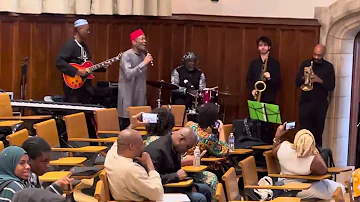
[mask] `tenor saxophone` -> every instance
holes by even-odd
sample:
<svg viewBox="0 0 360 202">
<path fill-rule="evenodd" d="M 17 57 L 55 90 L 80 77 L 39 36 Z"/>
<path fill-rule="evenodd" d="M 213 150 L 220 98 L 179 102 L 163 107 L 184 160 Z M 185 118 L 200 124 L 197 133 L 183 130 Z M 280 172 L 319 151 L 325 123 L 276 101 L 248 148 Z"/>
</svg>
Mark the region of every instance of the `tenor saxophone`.
<svg viewBox="0 0 360 202">
<path fill-rule="evenodd" d="M 307 91 L 311 91 L 313 88 L 313 81 L 312 83 L 311 78 L 313 74 L 313 61 L 311 61 L 311 64 L 308 70 L 305 70 L 304 68 L 304 84 L 302 84 L 300 88 L 302 89 L 300 90 Z"/>
<path fill-rule="evenodd" d="M 261 71 L 259 80 L 255 83 L 254 88 L 256 91 L 254 98 L 255 100 L 259 102 L 261 98 L 262 92 L 265 91 L 266 87 L 265 78 L 264 79 L 264 74 L 267 70 L 268 57 L 266 58 Z"/>
</svg>

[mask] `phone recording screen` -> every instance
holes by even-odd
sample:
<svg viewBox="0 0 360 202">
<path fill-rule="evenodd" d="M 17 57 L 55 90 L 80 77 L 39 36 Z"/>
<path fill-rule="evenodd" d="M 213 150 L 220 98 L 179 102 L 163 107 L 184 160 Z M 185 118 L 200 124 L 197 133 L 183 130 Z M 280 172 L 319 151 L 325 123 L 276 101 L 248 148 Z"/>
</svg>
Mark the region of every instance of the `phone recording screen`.
<svg viewBox="0 0 360 202">
<path fill-rule="evenodd" d="M 142 122 L 147 123 L 157 123 L 158 121 L 158 114 L 150 113 L 143 113 L 142 116 Z"/>
<path fill-rule="evenodd" d="M 296 122 L 288 122 L 290 123 L 286 123 L 285 128 L 285 130 L 290 130 L 295 128 L 296 124 Z"/>
<path fill-rule="evenodd" d="M 215 121 L 215 128 L 219 128 L 220 124 L 218 121 Z"/>
</svg>

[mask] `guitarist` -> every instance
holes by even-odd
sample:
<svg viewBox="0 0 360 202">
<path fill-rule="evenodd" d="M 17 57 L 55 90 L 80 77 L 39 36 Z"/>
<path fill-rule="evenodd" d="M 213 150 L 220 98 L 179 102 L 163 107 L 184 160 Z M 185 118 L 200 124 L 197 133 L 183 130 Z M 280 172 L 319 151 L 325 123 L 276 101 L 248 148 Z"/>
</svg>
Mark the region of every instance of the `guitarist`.
<svg viewBox="0 0 360 202">
<path fill-rule="evenodd" d="M 58 56 L 56 63 L 56 67 L 63 73 L 72 77 L 73 77 L 77 74 L 81 76 L 86 75 L 86 71 L 82 69 L 78 69 L 70 65 L 69 63 L 74 63 L 81 64 L 87 60 L 91 60 L 91 56 L 89 52 L 89 48 L 84 41 L 87 39 L 90 33 L 90 29 L 88 21 L 84 19 L 79 19 L 74 22 L 74 29 L 75 33 L 74 37 L 64 44 Z M 69 87 L 64 82 L 63 87 L 65 97 L 64 100 L 65 102 L 86 104 L 90 104 L 90 100 L 94 93 L 91 80 L 87 79 L 82 87 L 78 89 L 72 89 Z M 92 115 L 87 115 L 86 118 L 90 138 L 96 138 L 95 128 L 92 122 L 93 117 L 89 117 Z M 99 69 L 98 71 L 105 72 L 107 67 L 112 64 L 107 63 L 104 68 Z"/>
</svg>

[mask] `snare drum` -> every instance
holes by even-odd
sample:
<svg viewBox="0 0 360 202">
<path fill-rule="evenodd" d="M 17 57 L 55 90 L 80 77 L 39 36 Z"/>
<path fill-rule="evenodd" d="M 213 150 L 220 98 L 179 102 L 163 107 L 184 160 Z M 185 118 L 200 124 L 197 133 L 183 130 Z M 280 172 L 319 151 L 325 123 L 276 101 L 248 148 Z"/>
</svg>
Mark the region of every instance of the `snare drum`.
<svg viewBox="0 0 360 202">
<path fill-rule="evenodd" d="M 206 88 L 201 91 L 200 95 L 202 99 L 202 104 L 211 103 L 218 103 L 218 91 L 217 91 L 210 89 L 209 89 Z"/>
</svg>

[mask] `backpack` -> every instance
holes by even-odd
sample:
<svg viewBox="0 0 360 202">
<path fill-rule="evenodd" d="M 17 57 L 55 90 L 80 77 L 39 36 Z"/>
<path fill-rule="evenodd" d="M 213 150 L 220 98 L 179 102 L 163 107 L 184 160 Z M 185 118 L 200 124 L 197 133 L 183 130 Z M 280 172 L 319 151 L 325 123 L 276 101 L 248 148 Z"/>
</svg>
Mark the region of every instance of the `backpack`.
<svg viewBox="0 0 360 202">
<path fill-rule="evenodd" d="M 324 149 L 320 148 L 318 148 L 319 152 L 326 164 L 328 168 L 331 167 L 335 167 L 334 161 L 333 159 L 332 150 L 329 148 Z"/>
</svg>

